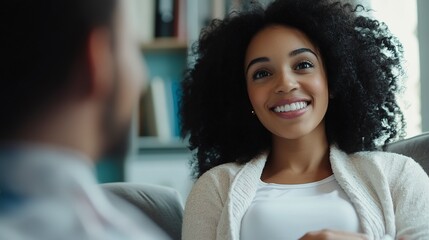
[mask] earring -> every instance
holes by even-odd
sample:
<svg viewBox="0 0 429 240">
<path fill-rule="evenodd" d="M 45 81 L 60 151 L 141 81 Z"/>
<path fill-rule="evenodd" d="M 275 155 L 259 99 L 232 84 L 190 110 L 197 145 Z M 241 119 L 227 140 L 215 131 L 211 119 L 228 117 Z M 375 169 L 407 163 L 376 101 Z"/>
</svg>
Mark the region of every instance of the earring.
<svg viewBox="0 0 429 240">
<path fill-rule="evenodd" d="M 255 115 L 255 111 L 253 109 L 251 112 L 252 115 Z"/>
</svg>

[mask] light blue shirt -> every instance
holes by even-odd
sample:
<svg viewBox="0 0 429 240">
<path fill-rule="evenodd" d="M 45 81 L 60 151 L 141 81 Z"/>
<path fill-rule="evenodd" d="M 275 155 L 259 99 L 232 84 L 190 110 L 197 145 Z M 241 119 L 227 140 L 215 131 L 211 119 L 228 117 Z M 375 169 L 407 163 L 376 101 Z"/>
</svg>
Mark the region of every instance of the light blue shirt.
<svg viewBox="0 0 429 240">
<path fill-rule="evenodd" d="M 18 240 L 25 239 L 56 240 L 60 239 L 99 240 L 152 239 L 169 239 L 163 231 L 146 216 L 141 215 L 139 211 L 120 199 L 102 191 L 95 179 L 91 162 L 86 156 L 73 151 L 45 146 L 19 145 L 19 146 L 0 147 L 0 239 L 9 239 Z"/>
</svg>

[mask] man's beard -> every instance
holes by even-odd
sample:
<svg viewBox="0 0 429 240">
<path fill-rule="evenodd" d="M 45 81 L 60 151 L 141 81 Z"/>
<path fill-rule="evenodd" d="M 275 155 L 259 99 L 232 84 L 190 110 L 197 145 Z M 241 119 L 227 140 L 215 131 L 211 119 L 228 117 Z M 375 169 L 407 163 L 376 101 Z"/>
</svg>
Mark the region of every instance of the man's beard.
<svg viewBox="0 0 429 240">
<path fill-rule="evenodd" d="M 120 122 L 117 115 L 118 106 L 119 88 L 118 83 L 119 79 L 115 77 L 113 86 L 112 91 L 106 102 L 104 113 L 102 117 L 102 134 L 104 143 L 104 146 L 102 154 L 102 158 L 113 158 L 119 161 L 124 161 L 128 150 L 130 138 L 131 124 L 131 116 L 127 122 L 123 123 Z"/>
<path fill-rule="evenodd" d="M 119 161 L 124 161 L 127 154 L 130 140 L 130 124 L 125 124 L 125 126 L 110 126 L 110 130 L 107 131 L 111 133 L 110 135 L 105 134 L 105 137 L 111 139 L 106 139 L 107 145 L 103 154 L 103 156 L 116 159 Z M 111 132 L 116 131 L 113 133 Z"/>
</svg>

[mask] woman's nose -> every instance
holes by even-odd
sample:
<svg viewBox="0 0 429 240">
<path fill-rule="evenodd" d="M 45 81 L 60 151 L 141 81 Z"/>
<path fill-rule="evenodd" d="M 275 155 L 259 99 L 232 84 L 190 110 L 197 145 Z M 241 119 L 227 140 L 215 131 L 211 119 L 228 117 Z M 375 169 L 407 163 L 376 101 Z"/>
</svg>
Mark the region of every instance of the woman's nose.
<svg viewBox="0 0 429 240">
<path fill-rule="evenodd" d="M 287 93 L 297 89 L 299 86 L 299 84 L 296 78 L 292 73 L 287 71 L 284 71 L 280 74 L 279 74 L 276 80 L 275 93 Z"/>
</svg>

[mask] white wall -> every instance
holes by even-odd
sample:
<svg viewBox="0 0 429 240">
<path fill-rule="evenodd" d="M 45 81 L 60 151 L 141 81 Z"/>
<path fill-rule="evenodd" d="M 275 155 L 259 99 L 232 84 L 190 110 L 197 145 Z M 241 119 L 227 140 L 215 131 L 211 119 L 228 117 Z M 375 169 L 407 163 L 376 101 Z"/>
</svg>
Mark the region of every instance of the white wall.
<svg viewBox="0 0 429 240">
<path fill-rule="evenodd" d="M 422 124 L 422 131 L 429 131 L 429 75 L 429 13 L 428 15 L 429 7 L 429 1 L 425 0 L 417 0 L 418 22 L 417 34 L 419 39 L 420 49 L 420 57 L 421 69 L 420 73 L 421 83 L 421 102 Z"/>
<path fill-rule="evenodd" d="M 407 138 L 418 134 L 422 132 L 421 103 L 421 94 L 420 96 L 421 81 L 419 51 L 419 43 L 417 35 L 417 0 L 389 0 L 387 5 L 387 0 L 371 0 L 372 15 L 376 18 L 386 23 L 393 34 L 399 38 L 404 48 L 404 57 L 405 61 L 404 65 L 407 75 L 404 80 L 405 86 L 404 92 L 399 95 L 400 105 L 404 113 L 407 124 Z"/>
</svg>

